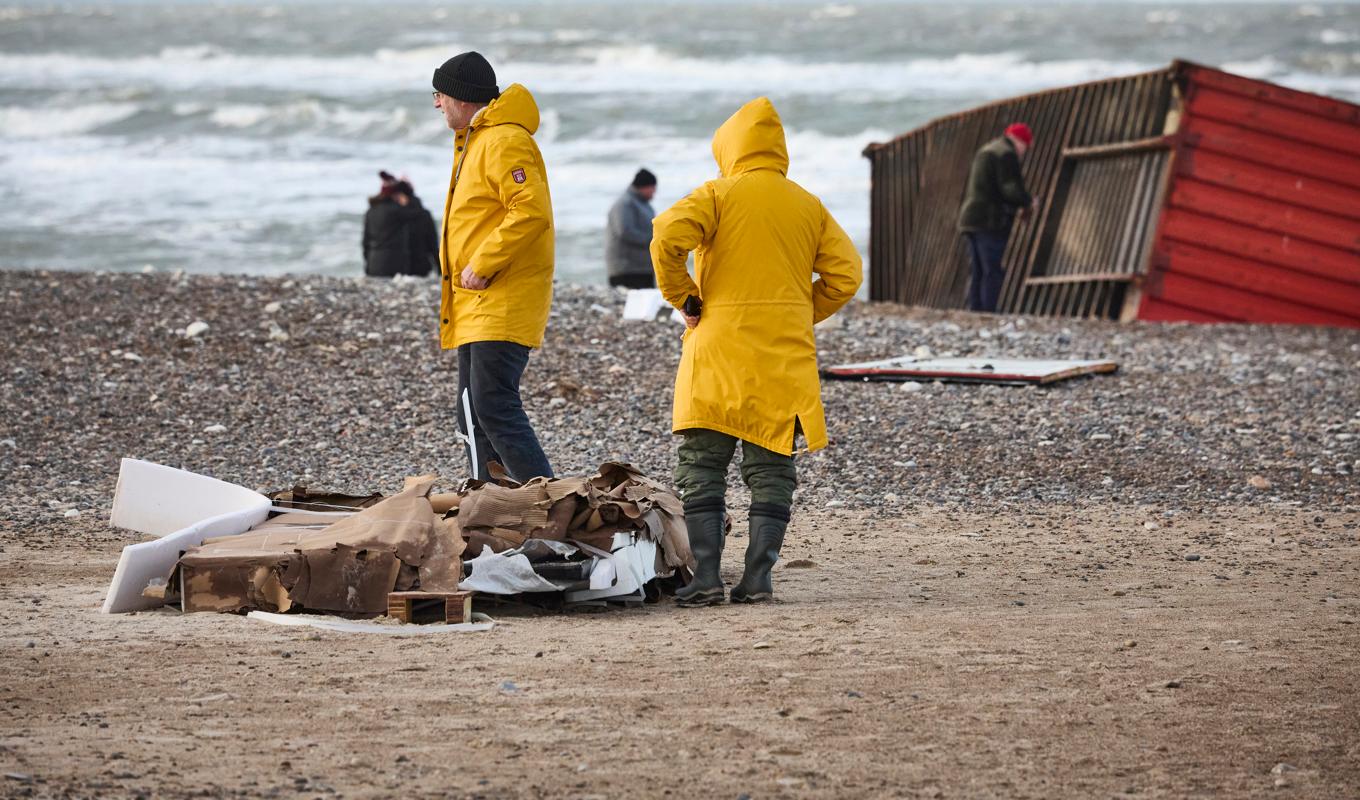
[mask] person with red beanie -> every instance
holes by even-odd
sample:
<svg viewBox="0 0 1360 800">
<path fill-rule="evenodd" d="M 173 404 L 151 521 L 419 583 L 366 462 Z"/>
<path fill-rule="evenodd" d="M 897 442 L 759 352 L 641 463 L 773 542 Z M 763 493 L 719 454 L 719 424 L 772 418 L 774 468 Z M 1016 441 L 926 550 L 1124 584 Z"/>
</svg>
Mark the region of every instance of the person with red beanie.
<svg viewBox="0 0 1360 800">
<path fill-rule="evenodd" d="M 1033 133 L 1027 124 L 1019 122 L 1008 125 L 1002 136 L 987 142 L 973 158 L 959 215 L 958 228 L 965 238 L 971 262 L 972 273 L 968 296 L 968 308 L 973 311 L 996 312 L 1004 273 L 1001 263 L 1015 216 L 1036 208 L 1039 201 L 1026 190 L 1021 172 L 1021 163 L 1033 142 Z"/>
</svg>

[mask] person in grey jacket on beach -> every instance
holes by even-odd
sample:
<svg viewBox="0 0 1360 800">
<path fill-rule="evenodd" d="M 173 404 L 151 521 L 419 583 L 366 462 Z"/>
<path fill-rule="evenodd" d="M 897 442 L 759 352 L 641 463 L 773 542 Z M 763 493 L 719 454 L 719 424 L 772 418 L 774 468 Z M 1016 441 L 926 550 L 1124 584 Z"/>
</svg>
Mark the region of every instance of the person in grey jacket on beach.
<svg viewBox="0 0 1360 800">
<path fill-rule="evenodd" d="M 610 286 L 638 289 L 655 287 L 655 277 L 649 250 L 652 237 L 652 220 L 655 214 L 650 202 L 656 193 L 657 178 L 645 168 L 639 170 L 631 185 L 613 205 L 608 216 L 606 259 Z"/>
</svg>

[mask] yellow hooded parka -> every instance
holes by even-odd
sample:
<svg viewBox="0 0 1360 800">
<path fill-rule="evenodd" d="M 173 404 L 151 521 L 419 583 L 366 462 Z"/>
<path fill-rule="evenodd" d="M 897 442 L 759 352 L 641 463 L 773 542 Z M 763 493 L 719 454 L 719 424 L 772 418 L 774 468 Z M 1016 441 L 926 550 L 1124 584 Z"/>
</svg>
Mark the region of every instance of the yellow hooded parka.
<svg viewBox="0 0 1360 800">
<path fill-rule="evenodd" d="M 789 162 L 782 123 L 770 100 L 761 97 L 745 105 L 717 129 L 711 146 L 722 177 L 708 182 L 655 219 L 651 251 L 659 286 L 668 302 L 679 309 L 691 294 L 703 302 L 700 324 L 686 333 L 674 393 L 673 431 L 701 428 L 723 432 L 777 453 L 792 454 L 797 420 L 812 451 L 826 446 L 827 436 L 820 390 L 813 325 L 836 312 L 857 293 L 862 277 L 861 260 L 854 244 L 818 199 L 786 177 Z M 696 253 L 695 278 L 691 279 L 685 264 L 690 250 Z"/>
<path fill-rule="evenodd" d="M 554 262 L 554 224 L 545 164 L 532 135 L 540 124 L 539 110 L 530 92 L 520 84 L 512 84 L 476 116 L 469 127 L 456 134 L 454 163 L 444 212 L 441 257 L 442 288 L 440 341 L 445 350 L 478 341 L 510 341 L 533 348 L 541 345 L 551 303 Z M 463 289 L 459 277 L 467 266 L 491 283 L 485 290 Z"/>
</svg>

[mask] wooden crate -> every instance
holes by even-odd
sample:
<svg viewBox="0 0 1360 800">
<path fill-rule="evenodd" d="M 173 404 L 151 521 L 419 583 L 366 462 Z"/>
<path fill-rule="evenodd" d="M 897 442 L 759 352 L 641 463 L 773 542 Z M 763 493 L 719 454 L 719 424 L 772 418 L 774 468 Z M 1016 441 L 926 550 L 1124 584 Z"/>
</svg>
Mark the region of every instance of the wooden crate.
<svg viewBox="0 0 1360 800">
<path fill-rule="evenodd" d="M 431 592 L 408 591 L 388 593 L 388 615 L 403 622 L 420 624 L 439 623 L 457 624 L 471 621 L 473 592 L 464 591 L 454 592 Z"/>
</svg>

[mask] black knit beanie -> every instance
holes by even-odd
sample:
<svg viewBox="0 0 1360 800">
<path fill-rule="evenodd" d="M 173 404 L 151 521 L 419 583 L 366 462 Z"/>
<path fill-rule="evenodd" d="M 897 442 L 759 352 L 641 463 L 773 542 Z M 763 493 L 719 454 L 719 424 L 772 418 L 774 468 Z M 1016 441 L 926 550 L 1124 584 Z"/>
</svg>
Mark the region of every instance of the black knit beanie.
<svg viewBox="0 0 1360 800">
<path fill-rule="evenodd" d="M 632 187 L 637 188 L 643 188 L 657 185 L 657 178 L 653 173 L 643 167 L 637 173 L 632 182 Z"/>
<path fill-rule="evenodd" d="M 457 100 L 474 103 L 489 103 L 500 95 L 494 70 L 488 61 L 478 52 L 470 51 L 454 56 L 434 71 L 433 80 L 434 89 Z"/>
</svg>

